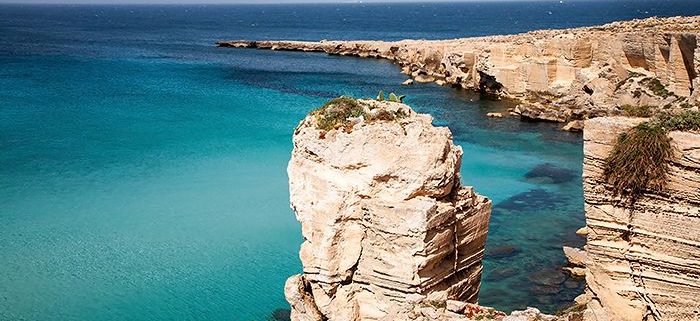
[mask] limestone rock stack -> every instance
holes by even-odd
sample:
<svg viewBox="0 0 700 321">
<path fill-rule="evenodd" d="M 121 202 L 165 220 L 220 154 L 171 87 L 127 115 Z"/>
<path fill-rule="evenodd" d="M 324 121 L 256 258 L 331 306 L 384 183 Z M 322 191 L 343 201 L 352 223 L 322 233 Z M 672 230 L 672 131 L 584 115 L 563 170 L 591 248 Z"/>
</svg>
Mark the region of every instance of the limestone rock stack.
<svg viewBox="0 0 700 321">
<path fill-rule="evenodd" d="M 584 186 L 587 229 L 587 285 L 596 299 L 589 303 L 589 313 L 593 315 L 609 315 L 610 320 L 700 320 L 700 181 L 697 176 L 700 171 L 700 135 L 686 132 L 671 132 L 670 136 L 677 150 L 675 160 L 672 164 L 669 180 L 663 192 L 646 192 L 632 206 L 628 200 L 615 196 L 603 181 L 604 161 L 620 133 L 644 120 L 616 117 L 587 120 L 584 135 Z M 593 320 L 603 320 L 599 317 Z"/>
<path fill-rule="evenodd" d="M 288 168 L 291 205 L 301 225 L 304 239 L 300 252 L 304 274 L 291 277 L 285 286 L 286 296 L 292 307 L 292 320 L 379 320 L 448 319 L 463 318 L 468 302 L 475 302 L 479 289 L 483 254 L 492 202 L 460 183 L 460 168 L 462 149 L 452 143 L 452 135 L 447 127 L 434 127 L 430 116 L 415 113 L 407 106 L 397 102 L 359 101 L 369 115 L 385 110 L 405 116 L 392 120 L 368 121 L 361 116 L 344 129 L 319 130 L 315 116 L 311 114 L 298 125 L 293 138 L 294 148 Z"/>
</svg>

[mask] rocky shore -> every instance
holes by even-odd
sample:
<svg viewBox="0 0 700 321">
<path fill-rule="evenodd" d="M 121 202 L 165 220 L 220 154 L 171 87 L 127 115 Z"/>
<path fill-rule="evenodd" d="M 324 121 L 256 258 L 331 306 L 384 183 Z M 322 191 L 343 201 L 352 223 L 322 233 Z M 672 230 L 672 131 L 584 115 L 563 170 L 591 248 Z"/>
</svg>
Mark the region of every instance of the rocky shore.
<svg viewBox="0 0 700 321">
<path fill-rule="evenodd" d="M 291 205 L 301 225 L 304 238 L 300 253 L 304 273 L 289 278 L 285 286 L 285 295 L 291 306 L 292 321 L 423 320 L 583 321 L 694 320 L 699 317 L 700 272 L 700 184 L 696 176 L 700 169 L 700 135 L 692 132 L 671 131 L 668 135 L 675 149 L 665 190 L 644 190 L 633 201 L 613 191 L 604 174 L 605 163 L 619 134 L 648 119 L 643 118 L 601 117 L 587 121 L 584 137 L 584 181 L 586 226 L 576 233 L 588 238 L 584 250 L 565 247 L 564 252 L 570 263 L 564 270 L 586 279 L 587 287 L 570 308 L 555 316 L 542 314 L 534 307 L 508 314 L 477 304 L 491 202 L 461 182 L 460 169 L 462 149 L 453 144 L 450 129 L 433 126 L 430 115 L 417 114 L 408 106 L 398 102 L 338 98 L 309 114 L 295 130 L 292 156 L 288 167 Z"/>
<path fill-rule="evenodd" d="M 491 201 L 475 192 L 472 187 L 462 185 L 460 171 L 463 149 L 453 144 L 449 128 L 432 126 L 432 116 L 416 113 L 408 106 L 398 102 L 338 98 L 308 115 L 295 130 L 292 157 L 288 166 L 291 206 L 301 224 L 304 240 L 299 251 L 304 273 L 290 277 L 285 286 L 285 295 L 290 304 L 292 321 L 421 320 L 494 320 L 517 321 L 535 320 L 566 321 L 580 320 L 584 312 L 576 310 L 560 316 L 544 315 L 534 308 L 507 314 L 476 304 L 481 282 L 482 263 L 491 209 Z"/>
<path fill-rule="evenodd" d="M 388 59 L 393 61 L 417 82 L 431 82 L 490 93 L 514 99 L 521 103 L 511 113 L 526 118 L 559 122 L 579 120 L 608 115 L 622 115 L 632 106 L 650 106 L 651 113 L 663 110 L 695 108 L 700 104 L 700 93 L 695 90 L 700 84 L 700 50 L 697 45 L 700 32 L 700 17 L 655 18 L 611 23 L 603 26 L 558 30 L 544 30 L 515 35 L 466 38 L 449 40 L 357 41 L 330 41 L 310 42 L 288 41 L 221 41 L 216 43 L 222 47 L 301 51 Z"/>
</svg>

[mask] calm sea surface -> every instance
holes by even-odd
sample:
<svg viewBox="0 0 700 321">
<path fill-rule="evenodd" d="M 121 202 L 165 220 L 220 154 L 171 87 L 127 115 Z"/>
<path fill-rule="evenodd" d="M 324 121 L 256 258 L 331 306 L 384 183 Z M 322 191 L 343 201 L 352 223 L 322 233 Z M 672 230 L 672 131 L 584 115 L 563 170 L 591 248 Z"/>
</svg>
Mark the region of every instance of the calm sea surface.
<svg viewBox="0 0 700 321">
<path fill-rule="evenodd" d="M 636 17 L 700 14 L 699 1 L 546 1 L 538 2 L 438 4 L 185 6 L 98 6 L 0 5 L 0 320 L 265 320 L 282 316 L 287 305 L 283 297 L 284 280 L 301 269 L 297 253 L 301 241 L 300 228 L 288 206 L 286 166 L 291 150 L 291 130 L 309 110 L 338 95 L 373 96 L 380 90 L 401 92 L 416 110 L 433 114 L 438 125 L 448 125 L 464 150 L 463 181 L 494 200 L 480 303 L 507 310 L 536 305 L 551 313 L 581 292 L 582 284 L 558 272 L 564 262 L 561 245 L 583 243 L 573 232 L 584 224 L 581 183 L 581 136 L 559 131 L 557 125 L 485 118 L 486 112 L 507 109 L 507 103 L 482 99 L 477 94 L 432 85 L 398 86 L 405 78 L 395 66 L 385 61 L 310 54 L 215 48 L 212 44 L 217 39 L 359 39 L 446 38 L 519 32 L 536 29 L 583 26 Z"/>
</svg>

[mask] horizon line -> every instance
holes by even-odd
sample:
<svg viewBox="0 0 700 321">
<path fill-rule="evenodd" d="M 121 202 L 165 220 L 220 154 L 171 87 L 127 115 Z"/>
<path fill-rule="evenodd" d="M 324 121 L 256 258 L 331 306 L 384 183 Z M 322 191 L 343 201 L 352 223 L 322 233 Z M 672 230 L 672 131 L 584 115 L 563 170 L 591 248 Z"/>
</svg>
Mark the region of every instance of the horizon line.
<svg viewBox="0 0 700 321">
<path fill-rule="evenodd" d="M 535 0 L 437 0 L 433 1 L 423 0 L 341 0 L 338 1 L 334 0 L 329 1 L 323 0 L 292 0 L 286 1 L 274 0 L 266 1 L 244 0 L 240 2 L 224 1 L 218 2 L 214 1 L 210 2 L 196 2 L 196 0 L 186 0 L 181 2 L 159 1 L 150 1 L 144 2 L 137 0 L 132 0 L 109 2 L 96 2 L 88 0 L 84 1 L 60 1 L 56 2 L 44 1 L 29 2 L 5 1 L 0 0 L 0 5 L 84 5 L 107 6 L 132 5 L 142 5 L 146 6 L 151 5 L 224 5 L 267 5 L 290 4 L 390 4 L 430 4 L 441 3 L 445 4 L 450 3 L 497 3 L 520 2 L 550 2 L 555 3 L 580 2 L 623 1 L 633 2 L 636 0 Z"/>
</svg>

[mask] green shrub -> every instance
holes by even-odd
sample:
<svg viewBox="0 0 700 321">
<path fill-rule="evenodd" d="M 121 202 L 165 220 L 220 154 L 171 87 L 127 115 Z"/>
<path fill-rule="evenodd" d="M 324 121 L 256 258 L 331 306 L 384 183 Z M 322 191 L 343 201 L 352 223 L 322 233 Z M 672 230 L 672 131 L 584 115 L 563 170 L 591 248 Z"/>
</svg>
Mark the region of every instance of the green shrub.
<svg viewBox="0 0 700 321">
<path fill-rule="evenodd" d="M 655 95 L 660 96 L 664 98 L 666 98 L 670 96 L 675 96 L 675 94 L 671 92 L 661 83 L 659 79 L 655 78 L 645 78 L 644 81 L 646 85 Z"/>
<path fill-rule="evenodd" d="M 646 105 L 637 106 L 633 105 L 626 104 L 626 105 L 621 106 L 626 115 L 634 117 L 651 117 L 653 109 L 652 106 Z"/>
<path fill-rule="evenodd" d="M 404 118 L 408 116 L 403 110 L 391 111 L 384 109 L 382 109 L 377 111 L 366 116 L 366 121 L 370 122 L 377 121 L 393 121 L 399 119 Z"/>
<path fill-rule="evenodd" d="M 653 121 L 643 123 L 619 135 L 611 153 L 605 160 L 604 175 L 608 183 L 612 185 L 615 194 L 625 194 L 635 198 L 646 190 L 662 190 L 667 180 L 669 165 L 673 155 L 671 140 L 667 135 L 667 130 L 657 122 Z"/>
<path fill-rule="evenodd" d="M 347 118 L 354 117 L 364 116 L 366 115 L 364 107 L 355 99 L 348 97 L 340 97 L 332 100 L 313 112 L 317 120 L 317 129 L 330 130 L 340 127 L 345 127 L 349 125 Z"/>
<path fill-rule="evenodd" d="M 403 95 L 398 95 L 392 92 L 392 93 L 389 94 L 388 99 L 391 102 L 397 102 L 402 103 L 405 96 Z"/>
<path fill-rule="evenodd" d="M 686 110 L 680 113 L 676 114 L 661 114 L 656 117 L 652 121 L 656 123 L 661 127 L 668 131 L 680 130 L 681 131 L 693 131 L 700 130 L 700 112 Z"/>
</svg>

